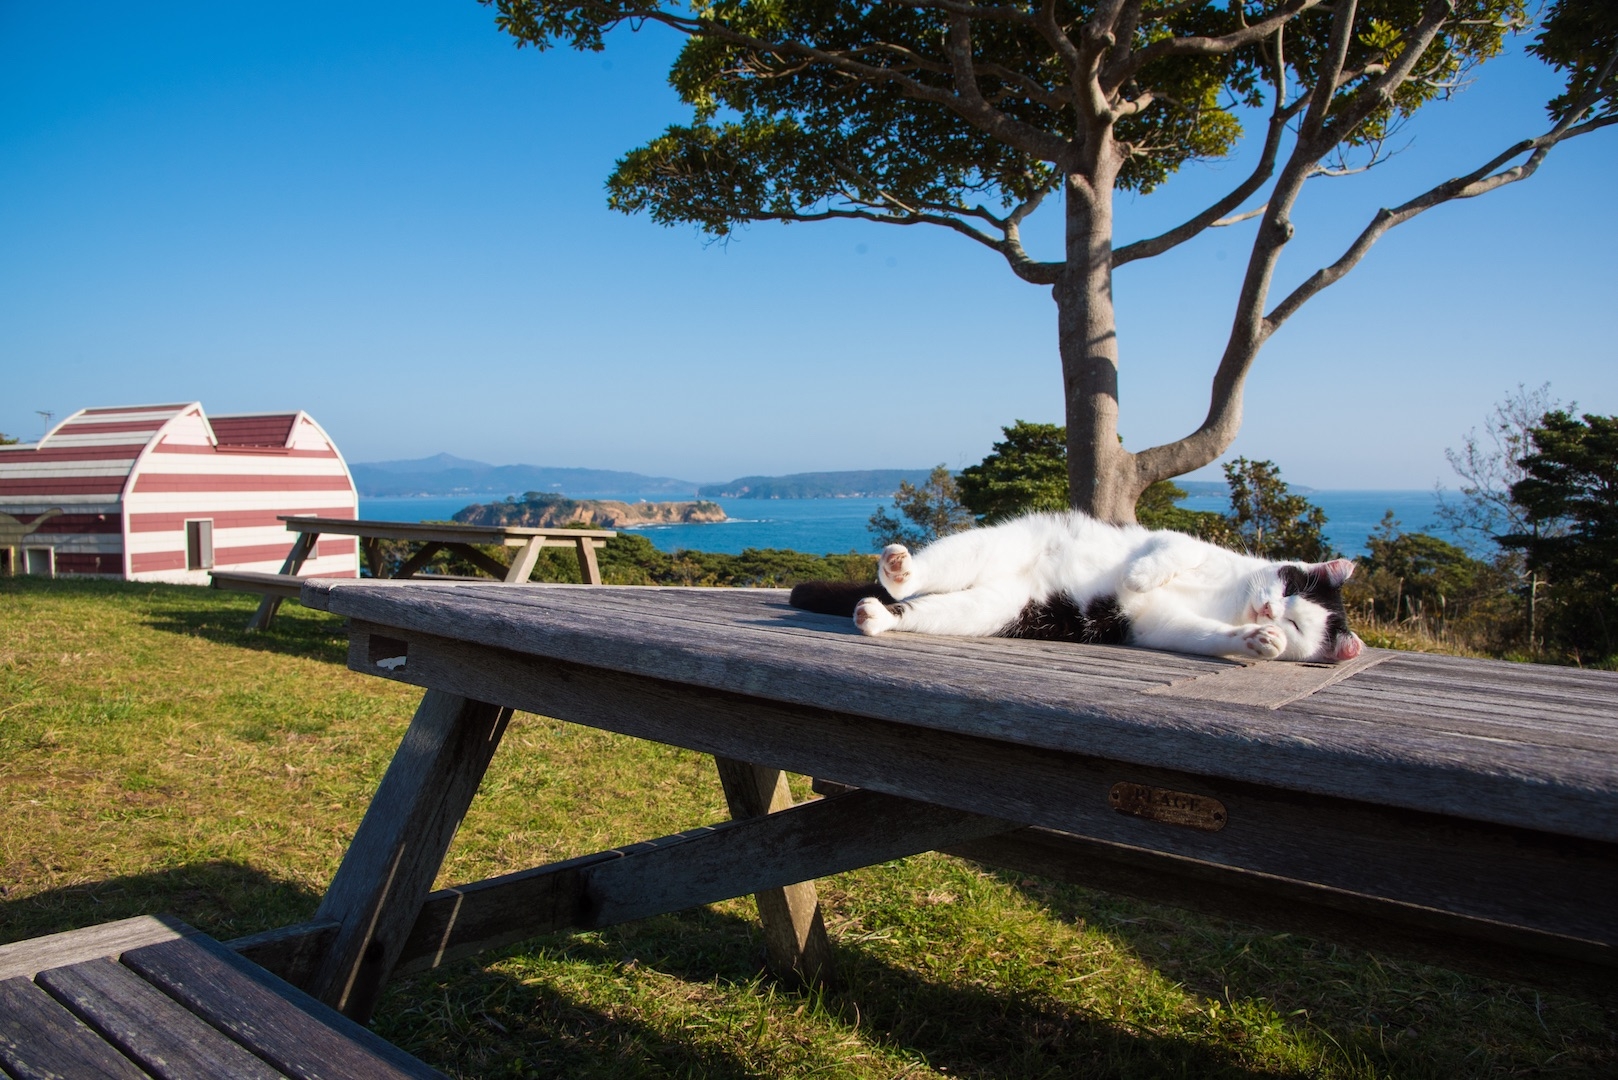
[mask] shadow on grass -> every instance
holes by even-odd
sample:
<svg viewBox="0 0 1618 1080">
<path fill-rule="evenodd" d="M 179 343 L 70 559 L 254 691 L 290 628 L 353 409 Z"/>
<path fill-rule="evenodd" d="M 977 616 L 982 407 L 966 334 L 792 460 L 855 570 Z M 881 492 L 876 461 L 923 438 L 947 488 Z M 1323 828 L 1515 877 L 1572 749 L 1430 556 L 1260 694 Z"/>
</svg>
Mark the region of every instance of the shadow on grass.
<svg viewBox="0 0 1618 1080">
<path fill-rule="evenodd" d="M 229 861 L 211 861 L 59 888 L 15 899 L 0 894 L 0 942 L 10 942 L 147 914 L 171 914 L 222 941 L 309 919 L 321 898 L 301 884 L 275 879 L 252 867 Z"/>
<path fill-rule="evenodd" d="M 881 1047 L 903 1075 L 906 1063 L 985 1080 L 1069 1076 L 1240 1078 L 1277 1075 L 1274 1069 L 1254 1069 L 1217 1045 L 1137 1029 L 1034 995 L 981 988 L 964 979 L 945 983 L 893 965 L 857 945 L 835 944 L 838 984 L 825 991 L 796 991 L 779 986 L 763 974 L 763 939 L 754 921 L 698 908 L 594 933 L 549 936 L 481 958 L 493 971 L 467 962 L 396 984 L 384 1003 L 377 1030 L 433 1063 L 466 1076 L 507 1075 L 630 1076 L 742 1077 L 779 1074 L 792 1061 L 802 1072 L 835 1070 L 826 1059 L 865 1057 L 867 1072 L 878 1072 L 867 1048 Z M 670 1012 L 646 1006 L 642 994 L 685 1003 L 687 1023 L 658 1027 L 639 1018 Z M 730 1045 L 759 1045 L 758 1057 L 745 1061 L 702 1038 L 711 1027 Z M 777 999 L 773 1009 L 749 1002 L 748 997 Z"/>
</svg>

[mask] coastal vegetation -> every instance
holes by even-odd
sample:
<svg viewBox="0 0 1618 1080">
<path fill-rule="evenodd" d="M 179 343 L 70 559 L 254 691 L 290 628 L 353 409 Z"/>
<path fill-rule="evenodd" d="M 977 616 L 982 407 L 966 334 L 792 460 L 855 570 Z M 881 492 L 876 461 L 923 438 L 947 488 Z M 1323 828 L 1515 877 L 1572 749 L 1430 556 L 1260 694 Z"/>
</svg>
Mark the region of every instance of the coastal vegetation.
<svg viewBox="0 0 1618 1080">
<path fill-rule="evenodd" d="M 391 984 L 375 1019 L 378 1032 L 457 1078 L 835 1077 L 853 1080 L 1076 1077 L 1312 1077 L 1318 1080 L 1612 1075 L 1618 1071 L 1618 1019 L 1603 1003 L 1451 971 L 928 854 L 825 879 L 817 883 L 840 977 L 827 991 L 799 992 L 767 977 L 755 910 L 747 898 L 595 932 L 543 936 Z M 310 918 L 411 715 L 420 691 L 346 668 L 346 633 L 337 617 L 288 604 L 268 632 L 243 630 L 257 598 L 195 587 L 6 577 L 0 592 L 0 942 L 156 911 L 170 912 L 223 940 Z M 523 713 L 516 715 L 451 849 L 441 887 L 726 819 L 725 801 L 710 758 Z"/>
</svg>

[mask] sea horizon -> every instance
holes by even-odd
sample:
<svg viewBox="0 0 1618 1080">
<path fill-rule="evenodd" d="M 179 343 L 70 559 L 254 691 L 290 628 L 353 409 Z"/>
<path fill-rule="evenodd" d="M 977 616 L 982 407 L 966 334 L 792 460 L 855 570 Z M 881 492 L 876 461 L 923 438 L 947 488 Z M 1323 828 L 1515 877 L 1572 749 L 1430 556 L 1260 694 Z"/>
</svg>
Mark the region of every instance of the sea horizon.
<svg viewBox="0 0 1618 1080">
<path fill-rule="evenodd" d="M 620 531 L 641 533 L 661 551 L 689 550 L 737 554 L 749 548 L 787 549 L 812 554 L 874 553 L 877 546 L 866 525 L 876 509 L 892 509 L 892 497 L 829 497 L 800 499 L 711 498 L 726 511 L 726 522 L 635 526 Z M 1440 495 L 1432 489 L 1312 489 L 1305 497 L 1324 511 L 1328 520 L 1323 532 L 1331 546 L 1349 557 L 1367 553 L 1366 541 L 1380 525 L 1385 511 L 1392 510 L 1403 532 L 1426 532 L 1454 542 L 1456 538 L 1437 526 L 1435 514 Z M 359 497 L 360 518 L 389 521 L 447 520 L 467 506 L 504 500 L 505 496 L 461 496 Z M 1178 503 L 1187 510 L 1228 511 L 1228 496 L 1189 496 Z M 600 497 L 614 501 L 696 501 L 631 496 Z"/>
</svg>

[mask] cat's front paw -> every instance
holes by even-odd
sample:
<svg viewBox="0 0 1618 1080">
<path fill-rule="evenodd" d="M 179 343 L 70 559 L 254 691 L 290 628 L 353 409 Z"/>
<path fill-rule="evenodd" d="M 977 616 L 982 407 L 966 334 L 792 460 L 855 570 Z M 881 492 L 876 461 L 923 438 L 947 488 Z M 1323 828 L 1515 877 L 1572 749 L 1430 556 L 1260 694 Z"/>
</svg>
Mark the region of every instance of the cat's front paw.
<svg viewBox="0 0 1618 1080">
<path fill-rule="evenodd" d="M 1267 624 L 1255 624 L 1240 628 L 1236 632 L 1243 649 L 1248 653 L 1260 659 L 1274 659 L 1284 651 L 1286 644 L 1285 634 L 1276 626 Z"/>
<path fill-rule="evenodd" d="M 903 544 L 889 544 L 884 550 L 879 559 L 878 580 L 894 599 L 900 598 L 912 592 L 913 564 L 910 552 Z"/>
<path fill-rule="evenodd" d="M 897 622 L 897 618 L 881 601 L 874 597 L 867 597 L 860 600 L 855 608 L 853 618 L 857 629 L 866 636 L 876 636 L 893 628 Z"/>
</svg>

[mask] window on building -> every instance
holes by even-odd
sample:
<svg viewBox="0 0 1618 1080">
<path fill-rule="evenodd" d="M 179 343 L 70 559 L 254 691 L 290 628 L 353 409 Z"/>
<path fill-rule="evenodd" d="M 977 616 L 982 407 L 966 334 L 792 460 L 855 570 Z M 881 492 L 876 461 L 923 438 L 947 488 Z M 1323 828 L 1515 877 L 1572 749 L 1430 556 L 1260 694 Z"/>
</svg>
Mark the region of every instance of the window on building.
<svg viewBox="0 0 1618 1080">
<path fill-rule="evenodd" d="M 30 575 L 46 577 L 54 577 L 54 549 L 50 547 L 27 547 L 24 553 L 24 572 Z"/>
<path fill-rule="evenodd" d="M 0 547 L 0 576 L 10 576 L 15 573 L 14 564 L 14 555 L 15 549 L 10 547 Z"/>
<path fill-rule="evenodd" d="M 211 519 L 186 521 L 187 568 L 191 570 L 210 569 L 214 566 L 214 556 L 212 530 L 214 525 Z"/>
</svg>

